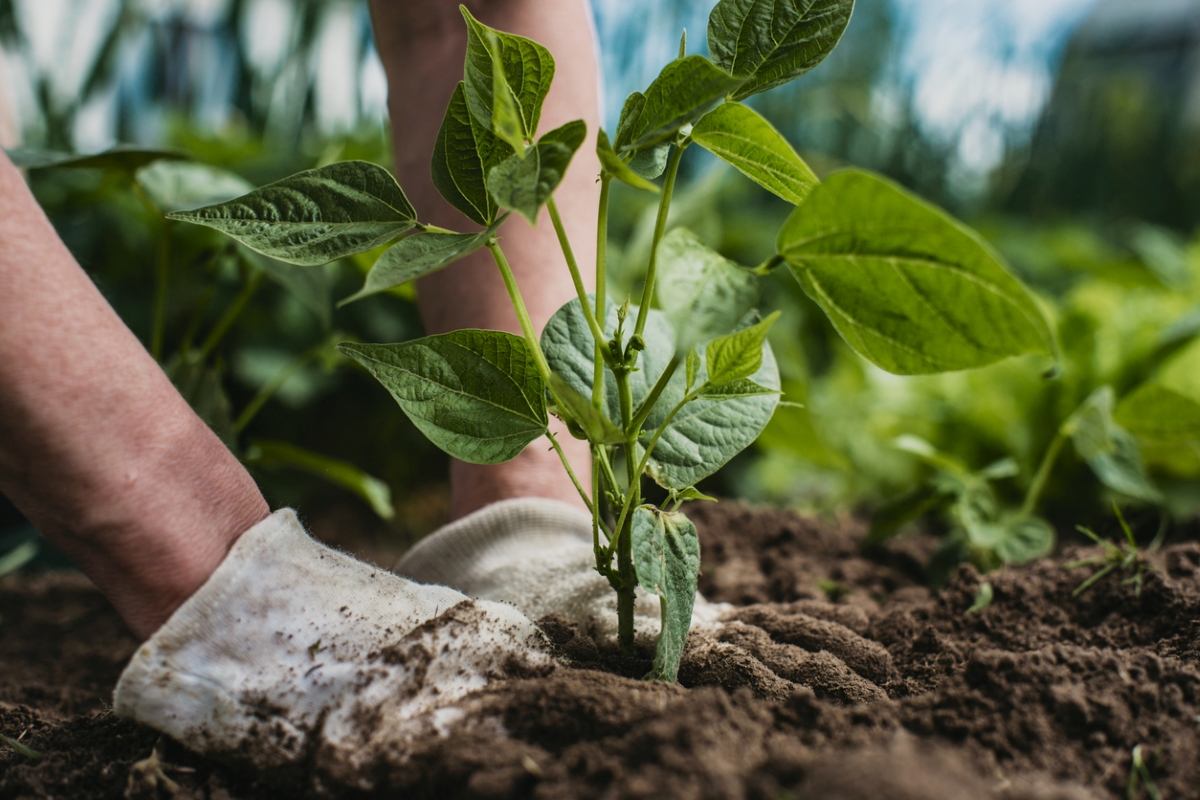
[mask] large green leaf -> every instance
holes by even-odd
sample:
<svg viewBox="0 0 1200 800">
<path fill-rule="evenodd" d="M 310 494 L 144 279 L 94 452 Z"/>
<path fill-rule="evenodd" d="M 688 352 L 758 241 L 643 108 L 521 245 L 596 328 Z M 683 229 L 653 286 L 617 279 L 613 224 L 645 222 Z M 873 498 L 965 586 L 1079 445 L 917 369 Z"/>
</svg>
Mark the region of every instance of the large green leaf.
<svg viewBox="0 0 1200 800">
<path fill-rule="evenodd" d="M 339 302 L 339 307 L 401 285 L 436 271 L 474 252 L 484 246 L 495 233 L 495 226 L 485 231 L 473 234 L 421 231 L 407 237 L 386 251 L 375 263 L 366 277 L 363 287 L 356 293 Z"/>
<path fill-rule="evenodd" d="M 656 194 L 660 191 L 657 186 L 637 173 L 623 160 L 618 156 L 604 130 L 600 129 L 597 135 L 596 153 L 601 165 L 605 172 L 632 187 L 652 192 Z"/>
<path fill-rule="evenodd" d="M 547 419 L 544 384 L 532 355 L 520 337 L 497 331 L 461 330 L 396 344 L 341 344 L 339 350 L 359 362 L 386 387 L 413 423 L 437 446 L 452 456 L 471 463 L 488 464 L 509 461 L 546 431 Z"/>
<path fill-rule="evenodd" d="M 788 82 L 814 68 L 834 49 L 849 22 L 854 0 L 721 0 L 709 14 L 708 41 L 713 61 L 734 76 L 744 79 L 744 83 L 731 92 L 731 99 L 738 100 Z"/>
<path fill-rule="evenodd" d="M 532 224 L 536 224 L 538 213 L 561 182 L 574 154 L 586 136 L 586 127 L 582 120 L 576 120 L 547 133 L 521 157 L 514 154 L 491 170 L 488 176 L 487 187 L 497 206 L 521 213 Z"/>
<path fill-rule="evenodd" d="M 736 102 L 725 102 L 704 115 L 695 125 L 691 133 L 692 140 L 733 166 L 760 185 L 792 204 L 800 205 L 819 181 L 808 166 L 779 132 L 753 109 Z"/>
<path fill-rule="evenodd" d="M 897 374 L 923 374 L 983 366 L 1010 356 L 1033 352 L 1053 353 L 1053 337 L 1038 307 L 1020 282 L 1005 269 L 997 255 L 975 232 L 884 178 L 858 171 L 837 173 L 813 190 L 806 201 L 793 212 L 780 231 L 777 246 L 806 293 L 822 307 L 840 334 L 858 353 L 884 369 Z"/>
<path fill-rule="evenodd" d="M 670 62 L 646 90 L 644 100 L 634 122 L 630 115 L 627 136 L 622 136 L 620 127 L 617 146 L 619 152 L 642 149 L 672 139 L 680 129 L 698 119 L 723 97 L 742 83 L 731 77 L 704 56 L 693 55 Z"/>
<path fill-rule="evenodd" d="M 661 626 L 652 671 L 646 678 L 672 683 L 676 681 L 680 663 L 691 624 L 700 564 L 700 546 L 695 526 L 682 512 L 663 512 L 652 506 L 644 505 L 635 509 L 632 519 L 632 547 L 639 585 L 660 598 Z"/>
<path fill-rule="evenodd" d="M 619 120 L 616 136 L 613 142 L 614 149 L 624 158 L 628 158 L 628 167 L 637 175 L 648 180 L 658 178 L 665 170 L 671 144 L 665 142 L 638 149 L 630 149 L 642 111 L 646 104 L 646 96 L 639 92 L 633 92 L 626 98 Z"/>
<path fill-rule="evenodd" d="M 386 520 L 394 516 L 390 487 L 383 481 L 370 475 L 349 462 L 315 453 L 286 442 L 255 440 L 247 448 L 244 460 L 252 466 L 268 469 L 292 468 L 300 470 L 324 479 L 351 492 L 367 503 L 378 516 Z"/>
<path fill-rule="evenodd" d="M 256 252 L 293 264 L 313 266 L 374 248 L 398 236 L 416 225 L 416 213 L 389 171 L 368 162 L 346 161 L 299 173 L 230 201 L 190 211 L 171 213 L 170 218 L 211 227 L 230 236 Z"/>
<path fill-rule="evenodd" d="M 482 124 L 476 121 L 468 108 L 464 83 L 460 81 L 453 95 L 437 137 L 431 167 L 431 176 L 435 186 L 446 200 L 472 220 L 487 227 L 495 221 L 498 209 L 487 188 L 487 178 L 492 169 L 514 154 L 513 148 L 498 138 L 492 131 L 490 123 Z"/>
<path fill-rule="evenodd" d="M 468 40 L 464 74 L 465 101 L 478 126 L 492 130 L 496 82 L 494 72 L 497 62 L 502 69 L 504 82 L 512 93 L 520 116 L 521 134 L 524 140 L 532 140 L 537 129 L 543 102 L 551 84 L 555 69 L 554 59 L 546 48 L 529 39 L 495 30 L 477 21 L 464 6 L 459 6 L 468 27 Z M 495 48 L 489 46 L 490 37 L 494 37 Z"/>
<path fill-rule="evenodd" d="M 1063 424 L 1062 431 L 1070 436 L 1080 457 L 1087 462 L 1101 482 L 1112 489 L 1138 499 L 1150 502 L 1158 502 L 1163 498 L 1147 474 L 1136 439 L 1113 420 L 1114 394 L 1111 386 L 1103 386 L 1095 390 Z"/>
<path fill-rule="evenodd" d="M 137 170 L 135 177 L 137 183 L 157 208 L 165 213 L 188 210 L 226 201 L 252 192 L 255 187 L 239 175 L 230 171 L 191 161 L 158 160 Z"/>
<path fill-rule="evenodd" d="M 1133 433 L 1150 439 L 1165 440 L 1180 438 L 1200 439 L 1200 339 L 1197 339 L 1169 358 L 1152 378 L 1121 401 L 1116 412 L 1116 420 Z"/>
<path fill-rule="evenodd" d="M 650 472 L 657 482 L 668 488 L 683 489 L 714 473 L 734 456 L 751 444 L 769 421 L 778 403 L 778 394 L 695 399 L 684 407 L 661 437 L 650 460 Z M 578 299 L 574 299 L 557 311 L 543 330 L 541 343 L 550 367 L 585 397 L 592 396 L 594 343 Z M 641 402 L 668 365 L 675 351 L 673 330 L 662 311 L 651 310 L 644 335 L 647 348 L 640 354 L 639 369 L 628 377 L 635 407 Z M 677 370 L 645 423 L 641 443 L 646 446 L 671 409 L 685 397 L 687 377 L 684 370 Z M 749 379 L 774 393 L 780 387 L 778 367 L 769 346 L 764 343 L 762 365 Z M 605 368 L 605 412 L 611 420 L 620 420 L 620 406 L 614 376 Z M 608 333 L 616 329 L 618 308 L 610 303 L 603 327 Z M 708 379 L 702 355 L 695 358 L 696 385 Z"/>
<path fill-rule="evenodd" d="M 659 303 L 675 331 L 676 346 L 685 353 L 694 345 L 732 331 L 755 305 L 759 297 L 758 277 L 705 246 L 695 234 L 684 228 L 675 228 L 664 237 L 658 248 L 658 276 L 655 289 Z"/>
<path fill-rule="evenodd" d="M 147 148 L 131 145 L 117 145 L 107 150 L 93 154 L 76 154 L 19 147 L 6 150 L 7 155 L 15 166 L 26 169 L 59 168 L 77 168 L 100 169 L 133 172 L 149 163 L 162 159 L 183 160 L 189 157 L 180 151 Z"/>
</svg>

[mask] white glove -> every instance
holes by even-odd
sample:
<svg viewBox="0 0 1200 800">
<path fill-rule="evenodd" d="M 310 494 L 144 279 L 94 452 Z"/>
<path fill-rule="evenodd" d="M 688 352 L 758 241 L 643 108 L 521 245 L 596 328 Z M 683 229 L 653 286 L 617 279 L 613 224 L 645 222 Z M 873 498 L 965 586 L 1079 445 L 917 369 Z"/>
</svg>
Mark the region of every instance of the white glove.
<svg viewBox="0 0 1200 800">
<path fill-rule="evenodd" d="M 554 613 L 572 622 L 602 645 L 615 643 L 617 631 L 616 595 L 605 578 L 595 572 L 590 515 L 572 506 L 547 499 L 525 498 L 497 502 L 439 530 L 414 546 L 395 567 L 396 572 L 421 583 L 446 585 L 474 598 L 511 603 L 534 621 Z M 882 646 L 860 636 L 866 622 L 853 611 L 826 603 L 806 602 L 785 607 L 755 606 L 739 609 L 726 604 L 710 603 L 697 593 L 690 637 L 679 677 L 685 685 L 720 684 L 725 686 L 748 685 L 762 696 L 784 697 L 798 684 L 809 686 L 820 696 L 848 703 L 870 702 L 887 697 L 876 683 L 885 682 L 891 673 L 890 656 Z M 652 645 L 661 627 L 659 601 L 638 587 L 634 629 L 640 646 Z"/>
<path fill-rule="evenodd" d="M 137 651 L 115 690 L 115 712 L 166 733 L 196 751 L 212 755 L 228 754 L 262 769 L 284 765 L 312 756 L 317 768 L 346 785 L 370 789 L 375 767 L 402 756 L 413 738 L 430 730 L 444 731 L 463 715 L 457 701 L 497 678 L 543 674 L 555 668 L 545 638 L 529 620 L 509 605 L 471 600 L 444 586 L 421 586 L 351 558 L 311 540 L 291 510 L 281 510 L 243 534 L 211 578 Z"/>
</svg>

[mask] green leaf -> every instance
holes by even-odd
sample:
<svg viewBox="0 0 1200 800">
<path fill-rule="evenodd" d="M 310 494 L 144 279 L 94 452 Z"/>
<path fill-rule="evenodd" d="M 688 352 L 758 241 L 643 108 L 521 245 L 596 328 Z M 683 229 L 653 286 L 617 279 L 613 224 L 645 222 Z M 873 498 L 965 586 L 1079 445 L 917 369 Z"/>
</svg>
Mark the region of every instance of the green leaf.
<svg viewBox="0 0 1200 800">
<path fill-rule="evenodd" d="M 627 136 L 622 136 L 619 128 L 617 148 L 619 152 L 638 150 L 673 139 L 680 130 L 700 117 L 732 90 L 741 84 L 740 80 L 731 77 L 704 56 L 694 55 L 668 63 L 647 89 L 636 120 L 628 123 Z"/>
<path fill-rule="evenodd" d="M 753 109 L 736 102 L 727 102 L 716 107 L 701 118 L 695 125 L 690 135 L 693 141 L 736 168 L 752 180 L 790 203 L 800 205 L 819 181 L 808 166 L 779 132 Z"/>
<path fill-rule="evenodd" d="M 636 150 L 627 163 L 630 170 L 644 179 L 651 180 L 658 178 L 665 170 L 671 145 L 669 141 Z M 646 96 L 639 92 L 633 92 L 627 97 L 622 109 L 613 148 L 619 153 L 624 152 L 629 146 L 635 134 L 635 128 L 646 103 Z"/>
<path fill-rule="evenodd" d="M 650 460 L 650 471 L 655 480 L 668 489 L 681 489 L 694 485 L 717 470 L 754 441 L 770 419 L 778 403 L 778 394 L 715 399 L 698 399 L 688 403 L 665 430 Z M 547 323 L 540 340 L 550 368 L 586 398 L 592 395 L 594 342 L 577 298 L 564 305 Z M 639 357 L 639 369 L 628 376 L 635 408 L 641 403 L 675 354 L 672 329 L 661 310 L 650 311 L 644 336 L 647 347 Z M 677 370 L 646 421 L 641 442 L 645 447 L 668 413 L 686 395 L 686 370 Z M 755 383 L 774 392 L 780 388 L 778 366 L 768 345 L 764 345 L 762 366 L 751 378 Z M 620 405 L 614 376 L 605 368 L 604 411 L 610 419 L 620 419 Z M 612 332 L 617 326 L 617 307 L 610 303 L 602 327 Z M 696 384 L 708 379 L 702 356 L 697 356 Z M 636 316 L 636 307 L 629 312 Z"/>
<path fill-rule="evenodd" d="M 262 256 L 247 249 L 242 249 L 242 256 L 262 270 L 272 280 L 290 293 L 306 307 L 316 314 L 323 327 L 328 328 L 332 321 L 332 298 L 333 278 L 328 267 L 298 266 Z"/>
<path fill-rule="evenodd" d="M 1062 431 L 1071 437 L 1079 456 L 1086 461 L 1102 483 L 1112 489 L 1138 499 L 1150 502 L 1161 502 L 1162 495 L 1147 475 L 1140 450 L 1134 437 L 1113 420 L 1114 394 L 1111 386 L 1102 386 L 1095 390 L 1063 424 Z"/>
<path fill-rule="evenodd" d="M 780 312 L 776 311 L 755 325 L 711 341 L 706 347 L 706 357 L 708 368 L 708 382 L 714 388 L 742 381 L 755 373 L 761 368 L 763 348 L 769 329 L 780 316 Z"/>
<path fill-rule="evenodd" d="M 597 135 L 596 151 L 602 167 L 606 173 L 635 188 L 649 191 L 656 194 L 660 191 L 658 186 L 645 179 L 631 168 L 628 164 L 619 157 L 613 148 L 605 131 L 600 129 Z"/>
<path fill-rule="evenodd" d="M 975 564 L 985 570 L 1004 564 L 1022 564 L 1047 555 L 1052 552 L 1056 538 L 1054 528 L 1046 521 L 1038 517 L 1011 514 L 1003 515 L 997 520 L 976 520 L 964 526 Z"/>
<path fill-rule="evenodd" d="M 465 102 L 477 125 L 487 130 L 492 130 L 497 81 L 494 76 L 498 64 L 501 68 L 502 78 L 515 100 L 523 140 L 532 140 L 537 129 L 543 102 L 549 90 L 555 70 L 554 58 L 546 48 L 529 39 L 493 29 L 477 21 L 464 6 L 459 6 L 469 29 L 464 75 Z M 493 36 L 497 45 L 494 51 L 488 43 Z"/>
<path fill-rule="evenodd" d="M 468 110 L 464 83 L 460 82 L 453 94 L 437 138 L 431 166 L 431 176 L 435 186 L 445 199 L 478 224 L 489 226 L 495 221 L 498 209 L 487 189 L 487 177 L 491 170 L 514 154 L 514 150 L 492 133 L 490 125 L 478 123 Z"/>
<path fill-rule="evenodd" d="M 480 249 L 494 235 L 497 226 L 493 225 L 489 230 L 473 234 L 422 231 L 410 235 L 389 249 L 377 260 L 366 277 L 363 287 L 356 293 L 340 301 L 339 307 L 375 294 L 383 292 L 434 272 Z"/>
<path fill-rule="evenodd" d="M 624 434 L 604 413 L 593 406 L 591 400 L 583 396 L 569 383 L 559 375 L 551 373 L 549 383 L 552 392 L 562 403 L 564 407 L 560 409 L 569 419 L 579 424 L 590 442 L 601 444 L 621 444 L 625 442 Z"/>
<path fill-rule="evenodd" d="M 686 378 L 685 385 L 686 391 L 690 392 L 694 386 L 701 365 L 701 361 L 698 353 L 693 348 L 688 351 L 685 362 Z"/>
<path fill-rule="evenodd" d="M 368 474 L 349 462 L 315 453 L 285 442 L 256 440 L 250 443 L 246 451 L 245 460 L 248 464 L 266 469 L 294 468 L 324 479 L 351 492 L 367 503 L 380 518 L 390 521 L 394 516 L 390 487 L 385 482 Z"/>
<path fill-rule="evenodd" d="M 757 302 L 759 295 L 758 277 L 707 247 L 689 230 L 677 227 L 664 237 L 658 248 L 658 274 L 656 292 L 659 303 L 676 332 L 676 342 L 681 351 L 686 351 L 694 345 L 733 330 Z"/>
<path fill-rule="evenodd" d="M 253 250 L 269 257 L 297 265 L 315 266 L 376 247 L 415 227 L 416 213 L 394 178 L 382 167 L 363 161 L 346 161 L 296 174 L 231 201 L 189 211 L 171 213 L 169 218 L 211 227 L 228 235 Z"/>
<path fill-rule="evenodd" d="M 40 549 L 40 539 L 31 539 L 17 546 L 0 556 L 0 577 L 15 572 L 33 560 L 37 555 Z"/>
<path fill-rule="evenodd" d="M 517 155 L 523 156 L 525 144 L 530 135 L 526 130 L 517 101 L 506 79 L 504 70 L 493 68 L 492 72 L 493 82 L 493 107 L 490 122 L 493 132 L 501 139 L 513 147 Z M 487 35 L 487 47 L 494 65 L 502 63 L 499 48 L 499 42 L 495 32 L 488 30 Z"/>
<path fill-rule="evenodd" d="M 162 159 L 185 160 L 189 156 L 179 151 L 146 148 L 129 145 L 118 145 L 98 153 L 85 155 L 18 147 L 6 150 L 7 155 L 15 166 L 25 169 L 64 168 L 89 168 L 133 172 L 149 163 Z"/>
<path fill-rule="evenodd" d="M 219 203 L 244 195 L 255 190 L 253 184 L 233 172 L 203 164 L 187 161 L 159 160 L 136 171 L 135 178 L 136 182 L 159 210 L 165 213 L 188 210 Z"/>
<path fill-rule="evenodd" d="M 858 353 L 887 371 L 899 374 L 922 374 L 978 367 L 1021 353 L 1053 353 L 1054 341 L 1041 312 L 1022 284 L 1005 269 L 997 255 L 975 232 L 887 180 L 858 170 L 837 173 L 814 189 L 804 204 L 794 211 L 780 231 L 777 246 L 806 293 L 821 306 L 845 341 Z"/>
<path fill-rule="evenodd" d="M 1151 439 L 1167 440 L 1179 438 L 1200 439 L 1200 339 L 1197 339 L 1169 358 L 1152 378 L 1122 400 L 1116 411 L 1117 421 L 1135 434 Z"/>
<path fill-rule="evenodd" d="M 780 390 L 762 386 L 748 379 L 740 379 L 707 388 L 697 396 L 704 399 L 718 399 L 722 400 L 769 395 L 780 396 Z"/>
<path fill-rule="evenodd" d="M 849 21 L 853 7 L 853 0 L 721 0 L 710 13 L 708 29 L 709 46 L 713 61 L 732 75 L 744 79 L 744 83 L 730 93 L 731 99 L 738 100 L 789 82 L 817 66 L 836 46 Z"/>
<path fill-rule="evenodd" d="M 531 354 L 521 337 L 495 331 L 461 330 L 402 343 L 377 345 L 345 343 L 338 350 L 358 361 L 387 388 L 413 423 L 437 446 L 455 458 L 471 463 L 488 464 L 509 461 L 546 431 L 547 419 L 544 384 Z"/>
<path fill-rule="evenodd" d="M 586 127 L 582 120 L 576 120 L 545 134 L 534 147 L 528 149 L 523 158 L 514 154 L 491 170 L 488 176 L 487 187 L 496 205 L 521 213 L 532 224 L 536 224 L 538 213 L 562 180 L 574 154 L 586 136 Z"/>
<path fill-rule="evenodd" d="M 32 761 L 40 760 L 43 757 L 41 753 L 29 747 L 21 742 L 6 735 L 0 733 L 0 742 L 10 747 L 21 756 Z"/>
<path fill-rule="evenodd" d="M 660 598 L 661 626 L 653 667 L 647 679 L 675 683 L 691 623 L 700 563 L 700 546 L 695 526 L 682 512 L 662 512 L 653 506 L 643 505 L 635 509 L 632 520 L 632 547 L 639 585 Z"/>
<path fill-rule="evenodd" d="M 994 597 L 994 591 L 991 583 L 985 581 L 980 584 L 973 602 L 971 606 L 964 612 L 964 616 L 978 613 L 986 609 L 992 604 Z"/>
</svg>

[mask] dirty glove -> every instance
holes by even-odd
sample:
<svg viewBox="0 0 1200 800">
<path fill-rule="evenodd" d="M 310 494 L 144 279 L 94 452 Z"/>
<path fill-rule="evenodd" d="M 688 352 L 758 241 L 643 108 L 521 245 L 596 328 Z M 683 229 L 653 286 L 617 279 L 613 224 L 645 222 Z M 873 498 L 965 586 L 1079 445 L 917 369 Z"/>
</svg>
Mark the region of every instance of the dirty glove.
<svg viewBox="0 0 1200 800">
<path fill-rule="evenodd" d="M 115 712 L 168 734 L 194 750 L 210 755 L 228 754 L 264 770 L 312 757 L 317 769 L 350 786 L 370 789 L 375 767 L 404 752 L 409 741 L 430 730 L 443 731 L 462 715 L 455 702 L 499 677 L 546 673 L 554 667 L 544 635 L 512 606 L 470 599 L 449 588 L 416 584 L 326 547 L 307 536 L 292 510 L 280 510 L 242 535 L 212 577 L 139 649 L 121 677 L 115 693 Z"/>
<path fill-rule="evenodd" d="M 526 498 L 497 502 L 443 528 L 418 543 L 394 568 L 398 573 L 421 583 L 448 586 L 475 598 L 510 603 L 534 621 L 557 613 L 603 645 L 617 641 L 616 595 L 605 578 L 594 570 L 591 516 L 571 505 L 546 499 Z M 891 670 L 890 656 L 882 646 L 863 637 L 867 621 L 862 611 L 814 601 L 740 608 L 709 602 L 697 593 L 692 626 L 679 677 L 682 684 L 748 685 L 762 696 L 785 697 L 797 684 L 809 686 L 820 696 L 848 703 L 870 702 L 886 696 L 877 684 L 887 681 Z M 639 646 L 652 646 L 661 627 L 659 599 L 638 588 L 634 626 Z"/>
</svg>

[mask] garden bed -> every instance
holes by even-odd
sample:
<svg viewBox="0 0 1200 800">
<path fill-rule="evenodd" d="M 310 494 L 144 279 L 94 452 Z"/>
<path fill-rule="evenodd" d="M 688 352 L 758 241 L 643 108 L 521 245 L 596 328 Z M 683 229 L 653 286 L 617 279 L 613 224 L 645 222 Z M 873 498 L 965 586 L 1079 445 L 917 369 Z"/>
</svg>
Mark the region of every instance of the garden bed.
<svg viewBox="0 0 1200 800">
<path fill-rule="evenodd" d="M 868 663 L 881 699 L 865 705 L 839 705 L 839 686 L 806 687 L 768 680 L 733 659 L 714 658 L 703 637 L 695 637 L 680 677 L 690 688 L 647 684 L 616 673 L 636 674 L 644 665 L 623 663 L 560 620 L 546 619 L 543 627 L 580 668 L 495 686 L 470 702 L 475 711 L 501 720 L 508 737 L 472 732 L 422 742 L 411 759 L 382 776 L 386 795 L 409 797 L 515 797 L 1124 798 L 1137 745 L 1163 798 L 1195 797 L 1200 781 L 1200 543 L 1176 544 L 1159 551 L 1139 597 L 1113 574 L 1076 599 L 1071 592 L 1088 573 L 1061 565 L 1095 550 L 1070 548 L 1063 556 L 989 576 L 995 595 L 990 607 L 969 615 L 981 578 L 965 567 L 936 598 L 919 586 L 928 540 L 904 539 L 868 558 L 856 550 L 864 526 L 850 518 L 820 521 L 727 504 L 691 507 L 705 548 L 701 588 L 709 598 L 750 607 L 743 616 L 788 641 L 785 619 L 798 613 L 848 631 L 844 663 Z M 79 576 L 51 574 L 0 581 L 0 730 L 44 754 L 35 764 L 0 745 L 0 798 L 178 797 L 228 800 L 343 793 L 310 775 L 252 776 L 192 754 L 143 727 L 114 718 L 109 707 L 112 687 L 136 643 L 98 593 Z"/>
</svg>

